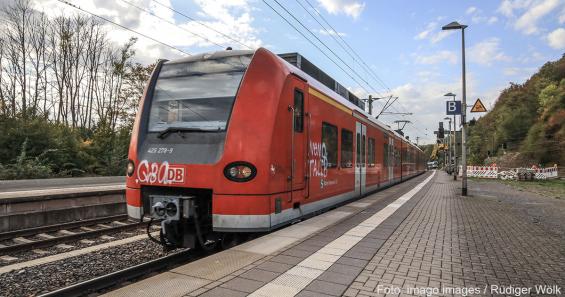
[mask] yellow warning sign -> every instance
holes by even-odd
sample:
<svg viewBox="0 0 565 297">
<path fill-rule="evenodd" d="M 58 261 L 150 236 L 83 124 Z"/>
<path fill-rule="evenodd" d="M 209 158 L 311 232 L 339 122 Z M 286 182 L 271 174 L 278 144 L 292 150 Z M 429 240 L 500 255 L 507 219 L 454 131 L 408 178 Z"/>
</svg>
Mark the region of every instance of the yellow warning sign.
<svg viewBox="0 0 565 297">
<path fill-rule="evenodd" d="M 469 112 L 487 112 L 487 110 L 481 100 L 478 98 L 472 107 L 471 111 Z"/>
</svg>

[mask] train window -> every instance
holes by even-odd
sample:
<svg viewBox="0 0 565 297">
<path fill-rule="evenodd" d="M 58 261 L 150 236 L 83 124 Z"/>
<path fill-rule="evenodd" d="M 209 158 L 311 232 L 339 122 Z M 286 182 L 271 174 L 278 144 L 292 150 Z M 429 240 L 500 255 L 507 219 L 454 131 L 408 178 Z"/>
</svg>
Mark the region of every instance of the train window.
<svg viewBox="0 0 565 297">
<path fill-rule="evenodd" d="M 341 133 L 341 167 L 344 168 L 349 168 L 353 167 L 353 133 L 350 131 L 342 128 Z"/>
<path fill-rule="evenodd" d="M 373 138 L 368 138 L 368 162 L 367 162 L 369 167 L 375 167 L 375 139 Z"/>
<path fill-rule="evenodd" d="M 304 110 L 304 96 L 303 92 L 297 89 L 295 89 L 294 94 L 294 131 L 297 132 L 303 132 Z"/>
<path fill-rule="evenodd" d="M 337 167 L 338 155 L 338 131 L 337 127 L 329 123 L 323 122 L 322 125 L 322 158 L 325 157 L 325 165 L 329 168 L 333 168 Z M 325 152 L 323 151 L 325 147 Z"/>
<path fill-rule="evenodd" d="M 151 101 L 148 130 L 150 132 L 161 132 L 171 128 L 188 129 L 203 131 L 225 131 L 239 86 L 245 72 L 251 60 L 251 56 L 244 55 L 205 60 L 200 60 L 183 63 L 166 63 L 162 66 L 156 82 Z"/>
</svg>

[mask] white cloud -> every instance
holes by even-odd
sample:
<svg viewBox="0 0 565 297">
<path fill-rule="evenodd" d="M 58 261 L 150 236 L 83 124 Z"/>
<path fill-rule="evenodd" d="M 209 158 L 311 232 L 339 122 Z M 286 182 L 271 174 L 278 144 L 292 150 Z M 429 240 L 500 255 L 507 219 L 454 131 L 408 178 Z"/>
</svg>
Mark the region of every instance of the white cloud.
<svg viewBox="0 0 565 297">
<path fill-rule="evenodd" d="M 417 40 L 422 40 L 427 39 L 432 43 L 436 43 L 440 41 L 449 35 L 454 33 L 453 30 L 445 31 L 441 30 L 438 23 L 436 22 L 431 22 L 427 24 L 425 29 L 419 33 L 414 37 Z"/>
<path fill-rule="evenodd" d="M 470 47 L 468 51 L 469 55 L 469 59 L 473 62 L 484 65 L 490 66 L 493 62 L 500 61 L 511 61 L 510 57 L 505 55 L 500 48 L 500 40 L 497 38 L 489 38 Z"/>
<path fill-rule="evenodd" d="M 516 77 L 522 80 L 525 80 L 531 76 L 537 69 L 538 68 L 530 67 L 508 67 L 503 69 L 503 73 L 505 76 Z"/>
<path fill-rule="evenodd" d="M 202 38 L 188 33 L 193 32 L 225 47 L 242 48 L 243 46 L 193 21 L 187 20 L 181 17 L 175 18 L 172 11 L 150 0 L 130 0 L 137 6 L 147 9 L 164 20 L 159 19 L 146 12 L 137 9 L 120 1 L 88 0 L 82 0 L 79 5 L 83 9 L 109 19 L 117 23 L 160 41 L 192 53 L 210 50 L 217 50 L 221 48 Z M 201 22 L 252 47 L 258 47 L 263 43 L 258 37 L 258 31 L 253 26 L 252 8 L 248 0 L 218 0 L 214 1 L 194 0 L 198 8 L 197 13 L 199 17 L 190 14 Z M 120 28 L 109 23 L 105 23 L 110 40 L 117 44 L 122 44 L 131 37 L 139 37 L 138 41 L 134 47 L 136 51 L 136 59 L 143 63 L 151 63 L 160 58 L 176 58 L 182 56 L 179 52 L 129 31 Z M 51 17 L 77 14 L 79 11 L 55 0 L 33 0 L 36 7 Z M 172 7 L 170 0 L 159 0 L 166 6 Z"/>
<path fill-rule="evenodd" d="M 424 64 L 431 65 L 440 63 L 444 62 L 448 62 L 452 64 L 456 63 L 458 57 L 455 53 L 451 51 L 444 50 L 430 55 L 423 55 L 413 54 L 411 55 L 415 58 L 415 62 L 418 64 Z"/>
<path fill-rule="evenodd" d="M 487 21 L 488 24 L 493 24 L 497 22 L 498 20 L 499 19 L 495 16 L 491 16 Z"/>
<path fill-rule="evenodd" d="M 555 49 L 561 50 L 565 49 L 565 29 L 563 28 L 558 28 L 547 35 L 547 41 L 549 45 L 550 46 Z"/>
<path fill-rule="evenodd" d="M 564 7 L 561 12 L 558 18 L 560 24 L 564 24 L 565 22 L 565 7 Z"/>
<path fill-rule="evenodd" d="M 319 4 L 328 12 L 335 15 L 342 13 L 351 17 L 357 19 L 363 11 L 365 7 L 365 3 L 355 0 L 318 0 Z"/>
<path fill-rule="evenodd" d="M 330 36 L 339 36 L 343 37 L 348 35 L 347 34 L 343 32 L 337 32 L 333 30 L 330 29 L 327 31 L 323 29 L 319 29 L 318 32 L 323 35 Z"/>
<path fill-rule="evenodd" d="M 436 22 L 432 22 L 428 24 L 424 30 L 417 34 L 414 38 L 418 40 L 422 40 L 428 38 L 432 33 L 433 32 L 437 30 L 437 28 L 438 24 Z"/>
<path fill-rule="evenodd" d="M 540 30 L 537 26 L 537 21 L 541 18 L 549 13 L 554 9 L 560 4 L 560 0 L 544 0 L 534 5 L 532 5 L 523 15 L 519 17 L 515 24 L 515 29 L 519 30 L 528 35 L 536 33 Z"/>
<path fill-rule="evenodd" d="M 518 61 L 523 64 L 532 64 L 530 63 L 540 64 L 540 62 L 544 62 L 548 60 L 549 58 L 539 52 L 538 52 L 536 48 L 532 46 L 530 46 L 527 53 L 525 53 L 517 57 L 517 62 Z"/>
<path fill-rule="evenodd" d="M 471 17 L 471 21 L 476 24 L 484 24 L 491 25 L 497 22 L 498 20 L 499 19 L 495 16 L 488 17 L 486 16 L 478 15 L 474 15 Z"/>
<path fill-rule="evenodd" d="M 438 76 L 439 78 L 439 70 L 435 69 L 434 71 L 425 70 L 416 72 L 416 76 L 421 80 L 424 81 L 428 81 L 435 80 Z"/>
<path fill-rule="evenodd" d="M 399 97 L 400 103 L 414 115 L 405 117 L 414 123 L 407 126 L 405 132 L 410 138 L 415 140 L 415 136 L 420 136 L 420 143 L 434 143 L 436 138 L 432 131 L 437 130 L 438 124 L 445 116 L 445 101 L 451 99 L 443 95 L 450 91 L 457 95 L 456 99 L 461 101 L 461 82 L 460 77 L 456 77 L 452 80 L 444 81 L 437 79 L 426 81 L 420 79 L 416 77 L 413 81 L 392 88 L 392 93 Z M 493 104 L 506 85 L 499 85 L 486 90 L 478 90 L 479 82 L 476 78 L 475 74 L 471 72 L 467 77 L 467 104 L 472 104 L 479 97 L 486 106 L 488 110 L 491 110 Z M 391 122 L 394 118 L 390 116 L 382 118 L 387 122 Z M 468 120 L 475 116 L 468 113 Z M 457 122 L 458 129 L 460 129 L 458 117 Z M 395 123 L 392 127 L 396 127 Z"/>
<path fill-rule="evenodd" d="M 503 0 L 497 10 L 498 12 L 507 17 L 514 28 L 515 29 L 527 35 L 537 34 L 541 31 L 538 26 L 538 22 L 561 5 L 563 4 L 563 0 Z M 565 11 L 563 18 L 559 17 L 559 21 L 565 22 Z"/>
<path fill-rule="evenodd" d="M 497 22 L 498 18 L 495 16 L 490 16 L 484 15 L 482 10 L 477 8 L 473 6 L 471 6 L 466 10 L 466 14 L 470 15 L 471 17 L 471 22 L 475 23 L 476 24 L 484 24 L 491 25 Z"/>
<path fill-rule="evenodd" d="M 516 10 L 525 8 L 529 6 L 533 3 L 533 0 L 504 0 L 500 5 L 497 10 L 500 13 L 509 18 L 514 17 L 514 11 Z"/>
</svg>

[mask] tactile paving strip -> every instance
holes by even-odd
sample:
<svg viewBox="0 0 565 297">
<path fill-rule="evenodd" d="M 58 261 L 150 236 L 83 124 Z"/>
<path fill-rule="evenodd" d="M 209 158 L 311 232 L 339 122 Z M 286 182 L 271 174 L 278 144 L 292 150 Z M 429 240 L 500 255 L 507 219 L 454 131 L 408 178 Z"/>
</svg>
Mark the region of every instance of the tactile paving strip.
<svg viewBox="0 0 565 297">
<path fill-rule="evenodd" d="M 166 272 L 150 278 L 144 281 L 133 284 L 108 293 L 102 296 L 109 297 L 118 297 L 127 296 L 146 297 L 163 296 L 163 293 L 166 292 L 166 296 L 169 297 L 183 296 L 208 284 L 210 281 L 202 279 L 170 272 Z"/>
<path fill-rule="evenodd" d="M 232 250 L 227 250 L 174 269 L 173 268 L 172 272 L 195 277 L 214 281 L 218 280 L 256 261 L 265 256 L 263 255 L 254 253 Z"/>
</svg>

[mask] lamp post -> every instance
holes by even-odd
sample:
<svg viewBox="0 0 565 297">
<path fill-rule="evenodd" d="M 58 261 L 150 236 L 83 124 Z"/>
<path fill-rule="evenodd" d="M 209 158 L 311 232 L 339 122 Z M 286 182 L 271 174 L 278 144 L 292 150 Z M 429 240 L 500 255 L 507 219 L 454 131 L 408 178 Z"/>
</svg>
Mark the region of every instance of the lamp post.
<svg viewBox="0 0 565 297">
<path fill-rule="evenodd" d="M 454 162 L 454 172 L 455 172 L 453 176 L 454 180 L 457 180 L 457 175 L 458 171 L 457 162 L 456 143 L 456 115 L 453 115 L 453 134 L 452 134 L 454 138 L 453 139 L 453 155 L 452 155 Z M 456 95 L 451 92 L 448 93 L 443 96 L 452 97 L 453 101 L 455 101 L 455 99 Z"/>
<path fill-rule="evenodd" d="M 462 196 L 467 196 L 467 173 L 466 150 L 466 89 L 466 74 L 465 51 L 465 28 L 467 28 L 467 25 L 463 25 L 456 22 L 452 22 L 442 27 L 442 30 L 461 30 L 462 34 L 462 107 L 461 122 L 462 130 L 461 128 L 462 140 Z"/>
<path fill-rule="evenodd" d="M 444 120 L 447 120 L 449 123 L 449 127 L 450 135 L 448 143 L 448 157 L 449 159 L 448 172 L 450 175 L 453 171 L 452 164 L 452 157 L 453 159 L 452 152 L 452 136 L 453 134 L 451 132 L 451 118 L 447 117 L 445 117 Z"/>
</svg>

